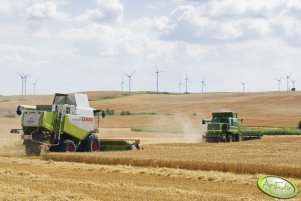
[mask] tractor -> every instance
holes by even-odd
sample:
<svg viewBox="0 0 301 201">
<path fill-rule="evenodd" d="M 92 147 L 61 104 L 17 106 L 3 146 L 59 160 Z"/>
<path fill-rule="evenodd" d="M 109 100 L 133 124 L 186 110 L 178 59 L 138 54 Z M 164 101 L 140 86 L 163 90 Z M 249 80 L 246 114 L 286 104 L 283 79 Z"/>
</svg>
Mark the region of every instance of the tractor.
<svg viewBox="0 0 301 201">
<path fill-rule="evenodd" d="M 23 141 L 23 145 L 25 145 L 26 155 L 40 155 L 42 146 L 40 145 L 46 145 L 51 152 L 94 152 L 99 150 L 100 148 L 99 140 L 97 136 L 100 116 L 105 117 L 105 112 L 102 110 L 98 110 L 90 107 L 87 95 L 79 93 L 71 94 L 72 95 L 56 93 L 52 105 L 38 105 L 34 106 L 24 105 L 19 105 L 16 111 L 18 115 L 22 115 L 21 122 L 22 129 L 12 129 L 10 133 L 19 133 L 19 131 L 23 131 L 22 137 Z"/>
<path fill-rule="evenodd" d="M 206 124 L 207 122 L 207 131 L 204 136 L 203 134 L 203 140 L 204 138 L 206 142 L 235 142 L 245 140 L 256 139 L 260 139 L 261 137 L 261 133 L 255 132 L 241 132 L 237 113 L 231 112 L 215 112 L 211 114 L 213 115 L 211 120 L 204 120 L 203 119 L 202 124 Z M 241 119 L 241 124 L 243 121 L 243 119 Z"/>
</svg>

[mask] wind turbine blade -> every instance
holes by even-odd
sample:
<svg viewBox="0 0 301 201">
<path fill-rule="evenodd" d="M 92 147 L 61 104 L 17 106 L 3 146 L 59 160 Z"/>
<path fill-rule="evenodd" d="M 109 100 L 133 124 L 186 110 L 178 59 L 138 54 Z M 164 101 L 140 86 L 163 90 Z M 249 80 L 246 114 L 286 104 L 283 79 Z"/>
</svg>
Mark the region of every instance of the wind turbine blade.
<svg viewBox="0 0 301 201">
<path fill-rule="evenodd" d="M 157 73 L 159 71 L 155 63 L 155 67 L 157 71 L 155 72 Z"/>
<path fill-rule="evenodd" d="M 137 72 L 135 71 L 129 76 L 131 77 Z"/>
</svg>

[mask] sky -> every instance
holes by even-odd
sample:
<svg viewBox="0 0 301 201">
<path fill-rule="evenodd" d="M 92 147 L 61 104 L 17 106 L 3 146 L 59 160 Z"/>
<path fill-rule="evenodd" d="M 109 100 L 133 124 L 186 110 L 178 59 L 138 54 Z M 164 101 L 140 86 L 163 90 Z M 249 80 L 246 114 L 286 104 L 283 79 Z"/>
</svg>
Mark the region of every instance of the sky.
<svg viewBox="0 0 301 201">
<path fill-rule="evenodd" d="M 21 95 L 21 79 L 17 73 L 32 74 L 27 80 L 27 94 L 34 94 L 33 82 L 36 82 L 36 94 L 67 93 L 85 91 L 93 91 L 122 90 L 122 78 L 124 82 L 124 90 L 128 90 L 129 79 L 124 75 L 134 73 L 132 80 L 132 91 L 156 91 L 156 66 L 161 72 L 159 76 L 159 92 L 179 92 L 179 84 L 181 81 L 181 93 L 185 90 L 185 78 L 188 77 L 187 86 L 189 92 L 200 92 L 202 79 L 206 84 L 205 92 L 242 92 L 242 82 L 246 82 L 245 91 L 249 92 L 278 90 L 277 79 L 281 79 L 281 90 L 287 90 L 287 81 L 286 76 L 290 76 L 289 87 L 292 88 L 292 80 L 296 80 L 294 85 L 298 90 L 301 83 L 301 59 L 301 1 L 297 0 L 159 0 L 43 0 L 1 0 L 0 7 L 0 95 Z"/>
</svg>

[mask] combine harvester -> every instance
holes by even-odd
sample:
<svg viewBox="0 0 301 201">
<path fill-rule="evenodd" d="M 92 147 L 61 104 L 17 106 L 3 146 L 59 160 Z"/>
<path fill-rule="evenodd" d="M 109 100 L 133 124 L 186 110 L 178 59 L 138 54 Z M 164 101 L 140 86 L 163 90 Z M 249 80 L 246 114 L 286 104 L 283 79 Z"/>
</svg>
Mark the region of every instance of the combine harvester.
<svg viewBox="0 0 301 201">
<path fill-rule="evenodd" d="M 203 120 L 202 123 L 203 124 L 209 123 L 207 125 L 207 131 L 203 137 L 204 138 L 206 142 L 236 142 L 246 140 L 256 139 L 260 139 L 262 135 L 260 134 L 262 133 L 254 132 L 241 132 L 240 127 L 238 120 L 237 113 L 231 112 L 214 112 L 216 113 L 212 113 L 212 120 Z"/>
<path fill-rule="evenodd" d="M 23 131 L 22 137 L 26 151 L 26 155 L 40 155 L 41 151 L 41 145 L 47 145 L 50 151 L 57 152 L 73 152 L 77 151 L 90 152 L 95 152 L 101 149 L 100 142 L 96 134 L 99 133 L 100 114 L 104 118 L 106 113 L 102 110 L 97 110 L 90 107 L 87 94 L 76 93 L 72 95 L 56 93 L 52 105 L 39 105 L 35 106 L 21 105 L 17 106 L 17 114 L 22 116 L 21 129 L 12 129 L 10 133 L 19 133 L 19 131 Z M 114 149 L 122 150 L 135 148 L 140 149 L 140 140 L 135 140 L 133 144 L 131 144 L 125 141 L 121 144 L 116 143 L 113 145 Z M 106 140 L 105 146 L 107 151 L 110 147 L 109 144 L 110 140 Z"/>
</svg>

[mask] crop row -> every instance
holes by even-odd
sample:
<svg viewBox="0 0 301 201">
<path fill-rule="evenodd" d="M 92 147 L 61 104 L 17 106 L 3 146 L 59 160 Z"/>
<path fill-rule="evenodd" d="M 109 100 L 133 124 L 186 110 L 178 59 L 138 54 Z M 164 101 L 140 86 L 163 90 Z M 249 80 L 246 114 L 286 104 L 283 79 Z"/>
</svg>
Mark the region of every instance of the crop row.
<svg viewBox="0 0 301 201">
<path fill-rule="evenodd" d="M 281 166 L 266 164 L 262 164 L 231 162 L 214 162 L 206 161 L 184 160 L 166 160 L 148 159 L 144 159 L 125 157 L 104 157 L 99 154 L 79 153 L 51 153 L 44 156 L 45 161 L 46 160 L 75 162 L 95 164 L 110 165 L 124 165 L 146 167 L 158 167 L 175 168 L 191 170 L 219 171 L 224 172 L 230 172 L 244 174 L 267 174 L 283 176 L 296 177 L 301 178 L 301 168 L 289 165 L 285 166 Z"/>
</svg>

